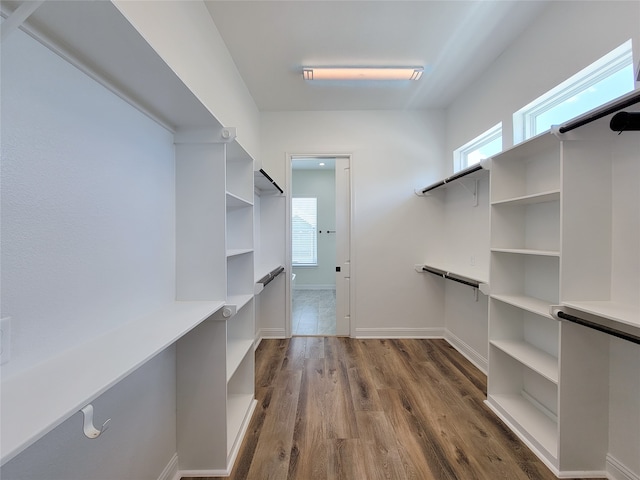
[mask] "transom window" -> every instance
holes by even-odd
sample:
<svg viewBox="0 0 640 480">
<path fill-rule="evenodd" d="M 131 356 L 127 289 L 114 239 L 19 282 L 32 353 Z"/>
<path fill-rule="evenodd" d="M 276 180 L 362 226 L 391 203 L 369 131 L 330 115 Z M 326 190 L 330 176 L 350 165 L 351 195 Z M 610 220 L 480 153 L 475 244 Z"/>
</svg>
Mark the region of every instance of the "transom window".
<svg viewBox="0 0 640 480">
<path fill-rule="evenodd" d="M 502 124 L 501 122 L 464 145 L 454 151 L 454 173 L 478 163 L 482 160 L 490 157 L 502 151 Z"/>
<path fill-rule="evenodd" d="M 629 92 L 634 89 L 632 42 L 629 40 L 622 45 L 521 109 L 513 114 L 514 128 L 514 145 L 548 130 L 553 125 L 558 125 Z"/>
</svg>

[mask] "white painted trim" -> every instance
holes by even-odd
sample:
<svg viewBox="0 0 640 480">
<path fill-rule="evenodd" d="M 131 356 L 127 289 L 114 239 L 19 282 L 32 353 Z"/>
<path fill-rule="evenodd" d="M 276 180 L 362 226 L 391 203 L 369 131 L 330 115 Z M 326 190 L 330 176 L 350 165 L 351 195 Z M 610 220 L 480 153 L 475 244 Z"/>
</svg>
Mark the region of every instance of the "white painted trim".
<svg viewBox="0 0 640 480">
<path fill-rule="evenodd" d="M 284 328 L 262 328 L 256 335 L 255 345 L 256 349 L 257 347 L 263 339 L 280 339 L 287 338 L 286 333 Z"/>
<path fill-rule="evenodd" d="M 433 328 L 355 328 L 355 338 L 382 338 L 386 339 L 399 338 L 414 338 L 419 339 L 444 338 L 445 334 L 444 328 L 440 327 Z"/>
<path fill-rule="evenodd" d="M 336 285 L 311 284 L 306 285 L 297 283 L 294 289 L 295 290 L 334 290 L 336 289 Z"/>
<path fill-rule="evenodd" d="M 257 400 L 254 398 L 251 403 L 250 407 L 247 412 L 244 419 L 230 452 L 227 457 L 228 472 L 226 476 L 230 475 L 236 460 L 244 439 L 245 435 L 250 423 L 257 405 Z"/>
<path fill-rule="evenodd" d="M 184 477 L 202 478 L 215 477 L 227 477 L 231 475 L 231 470 L 224 470 L 220 469 L 218 470 L 179 470 L 174 480 L 180 480 Z"/>
<path fill-rule="evenodd" d="M 486 375 L 488 371 L 488 359 L 485 358 L 469 345 L 454 334 L 450 330 L 446 329 L 444 338 L 461 354 Z"/>
<path fill-rule="evenodd" d="M 635 473 L 611 454 L 607 454 L 606 459 L 606 477 L 611 480 L 640 480 L 640 472 Z"/>
<path fill-rule="evenodd" d="M 590 478 L 598 479 L 607 478 L 607 475 L 605 471 L 560 471 L 556 476 L 561 479 Z"/>
<path fill-rule="evenodd" d="M 285 270 L 293 273 L 293 268 L 291 260 L 291 211 L 292 160 L 295 157 L 323 157 L 348 158 L 350 173 L 349 178 L 350 200 L 350 256 L 350 321 L 349 323 L 350 337 L 356 337 L 356 316 L 355 311 L 356 302 L 355 287 L 356 283 L 355 278 L 356 265 L 355 256 L 355 207 L 354 174 L 354 162 L 352 153 L 295 153 L 285 152 L 286 164 L 285 175 L 286 173 L 286 185 L 285 190 L 288 191 L 285 209 L 286 220 L 285 224 L 286 232 L 285 258 L 286 266 Z M 285 338 L 290 338 L 292 335 L 293 327 L 291 306 L 292 302 L 291 296 L 293 284 L 291 275 L 288 275 L 285 282 L 285 299 L 286 303 L 285 312 Z"/>
<path fill-rule="evenodd" d="M 179 477 L 177 476 L 178 470 L 178 454 L 174 453 L 168 464 L 165 467 L 158 478 L 158 480 L 179 480 Z"/>
<path fill-rule="evenodd" d="M 494 406 L 487 398 L 484 402 L 487 407 L 506 425 L 538 458 L 540 460 L 550 469 L 553 474 L 560 478 L 560 473 L 556 466 L 541 450 L 537 444 L 531 441 L 531 439 L 526 435 L 523 432 L 517 425 L 496 406 Z"/>
<path fill-rule="evenodd" d="M 354 185 L 355 171 L 355 163 L 354 154 L 349 154 L 349 183 L 350 205 L 350 295 L 350 338 L 355 336 L 357 321 L 357 300 L 356 296 L 357 274 L 357 264 L 356 231 L 356 190 Z"/>
</svg>

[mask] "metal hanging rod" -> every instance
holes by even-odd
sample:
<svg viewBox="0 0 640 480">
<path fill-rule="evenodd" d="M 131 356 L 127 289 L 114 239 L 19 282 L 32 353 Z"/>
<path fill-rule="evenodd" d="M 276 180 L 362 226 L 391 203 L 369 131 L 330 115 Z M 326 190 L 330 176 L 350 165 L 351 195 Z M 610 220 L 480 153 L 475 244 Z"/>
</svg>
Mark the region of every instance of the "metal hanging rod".
<svg viewBox="0 0 640 480">
<path fill-rule="evenodd" d="M 480 288 L 480 283 L 474 280 L 470 279 L 447 272 L 442 270 L 436 269 L 431 267 L 423 266 L 422 269 L 424 271 L 441 277 L 447 279 L 463 284 L 476 288 Z"/>
<path fill-rule="evenodd" d="M 557 131 L 561 134 L 566 133 L 570 131 L 594 121 L 640 102 L 640 91 L 636 91 L 631 94 L 624 96 L 620 99 L 611 103 L 607 104 L 600 109 L 596 109 L 586 115 L 569 122 L 559 127 Z"/>
<path fill-rule="evenodd" d="M 640 337 L 609 327 L 601 325 L 591 321 L 572 315 L 566 313 L 562 311 L 557 311 L 557 316 L 562 319 L 568 321 L 614 336 L 640 345 Z"/>
<path fill-rule="evenodd" d="M 281 194 L 284 193 L 283 189 L 262 169 L 259 169 L 260 173 L 276 188 L 280 191 Z"/>
<path fill-rule="evenodd" d="M 478 171 L 484 168 L 481 164 L 477 164 L 460 171 L 452 176 L 448 177 L 443 180 L 426 187 L 420 191 L 424 194 L 439 187 Z"/>
<path fill-rule="evenodd" d="M 283 266 L 279 266 L 263 277 L 257 282 L 265 286 L 275 279 L 278 275 L 284 271 L 284 267 Z"/>
</svg>

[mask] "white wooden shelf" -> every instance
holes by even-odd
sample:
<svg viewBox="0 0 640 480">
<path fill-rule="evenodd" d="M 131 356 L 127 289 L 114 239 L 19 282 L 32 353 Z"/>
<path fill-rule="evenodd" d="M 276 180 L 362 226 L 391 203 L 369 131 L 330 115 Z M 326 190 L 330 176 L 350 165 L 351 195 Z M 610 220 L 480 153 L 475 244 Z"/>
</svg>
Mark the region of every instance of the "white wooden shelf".
<svg viewBox="0 0 640 480">
<path fill-rule="evenodd" d="M 544 192 L 511 198 L 491 202 L 491 205 L 529 205 L 556 201 L 560 200 L 560 190 L 554 190 L 552 191 Z"/>
<path fill-rule="evenodd" d="M 552 307 L 552 313 L 562 320 L 569 320 L 587 327 L 636 343 L 640 342 L 640 309 L 636 306 L 617 302 L 603 301 L 590 301 L 576 302 L 564 301 L 561 306 Z M 560 309 L 565 314 L 576 318 L 561 317 Z"/>
<path fill-rule="evenodd" d="M 524 295 L 510 294 L 492 294 L 491 298 L 533 313 L 539 315 L 549 318 L 553 318 L 550 313 L 550 303 L 540 299 Z"/>
<path fill-rule="evenodd" d="M 555 148 L 559 145 L 559 140 L 552 134 L 548 130 L 508 149 L 492 157 L 492 162 L 497 159 L 501 160 L 514 161 L 522 160 L 526 161 L 550 149 Z"/>
<path fill-rule="evenodd" d="M 232 257 L 246 254 L 254 252 L 253 251 L 253 249 L 231 249 L 227 250 L 226 255 L 228 257 Z"/>
<path fill-rule="evenodd" d="M 252 202 L 234 194 L 227 192 L 226 195 L 226 204 L 227 208 L 237 208 L 250 207 L 254 204 Z"/>
<path fill-rule="evenodd" d="M 227 382 L 233 376 L 242 362 L 246 355 L 253 347 L 253 339 L 227 339 Z"/>
<path fill-rule="evenodd" d="M 22 27 L 36 39 L 113 92 L 168 129 L 174 131 L 183 128 L 202 128 L 216 131 L 222 127 L 210 112 L 129 22 L 112 2 L 44 2 L 29 18 Z M 106 49 L 104 39 L 110 40 Z"/>
<path fill-rule="evenodd" d="M 247 305 L 254 296 L 253 294 L 247 294 L 243 295 L 232 295 L 228 296 L 226 304 L 231 305 L 236 305 L 237 311 L 241 310 L 245 305 Z"/>
<path fill-rule="evenodd" d="M 556 422 L 535 406 L 522 395 L 512 394 L 490 394 L 487 403 L 501 419 L 511 426 L 520 437 L 535 448 L 542 447 L 545 451 L 546 456 L 555 462 L 558 454 L 558 427 Z"/>
<path fill-rule="evenodd" d="M 493 340 L 489 343 L 513 358 L 557 385 L 559 376 L 558 359 L 547 353 L 523 341 L 505 340 Z"/>
<path fill-rule="evenodd" d="M 640 331 L 640 308 L 639 306 L 608 301 L 563 301 L 562 304 L 566 306 L 580 311 L 616 322 L 638 328 Z"/>
<path fill-rule="evenodd" d="M 258 195 L 278 195 L 284 193 L 281 188 L 264 170 L 261 169 L 254 171 L 254 186 L 255 190 Z"/>
<path fill-rule="evenodd" d="M 543 256 L 556 257 L 560 257 L 560 251 L 550 250 L 524 249 L 516 248 L 491 248 L 491 252 L 505 253 L 523 255 Z"/>
<path fill-rule="evenodd" d="M 225 301 L 208 301 L 204 302 L 175 302 L 160 310 L 74 348 L 25 372 L 3 380 L 1 393 L 2 403 L 1 410 L 2 460 L 3 464 L 77 412 L 87 404 L 176 341 L 224 306 Z M 46 399 L 41 395 L 46 391 Z"/>
</svg>

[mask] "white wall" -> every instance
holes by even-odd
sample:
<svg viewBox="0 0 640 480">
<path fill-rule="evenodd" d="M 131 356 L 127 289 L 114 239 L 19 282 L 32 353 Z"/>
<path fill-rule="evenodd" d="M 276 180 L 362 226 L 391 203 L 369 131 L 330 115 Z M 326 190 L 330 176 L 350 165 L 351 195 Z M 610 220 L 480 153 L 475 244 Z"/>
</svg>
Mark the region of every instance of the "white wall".
<svg viewBox="0 0 640 480">
<path fill-rule="evenodd" d="M 185 84 L 213 114 L 224 127 L 237 127 L 237 140 L 254 159 L 258 160 L 259 146 L 259 112 L 240 75 L 203 1 L 141 1 L 115 0 L 114 4 L 135 27 L 158 54 L 175 72 Z"/>
<path fill-rule="evenodd" d="M 12 317 L 12 359 L 1 367 L 4 379 L 90 338 L 94 338 L 175 299 L 175 179 L 172 135 L 23 33 L 17 30 L 2 43 L 2 316 Z M 156 479 L 175 453 L 175 353 L 171 348 L 95 400 L 97 419 L 113 418 L 108 432 L 97 440 L 89 440 L 83 435 L 80 414 L 75 415 L 2 467 L 2 479 L 78 480 L 86 478 L 111 480 L 117 478 Z M 42 403 L 46 409 L 47 391 L 42 391 Z"/>
<path fill-rule="evenodd" d="M 447 111 L 446 169 L 452 172 L 452 151 L 497 123 L 503 121 L 505 147 L 512 146 L 512 113 L 576 73 L 630 38 L 633 40 L 634 60 L 636 71 L 640 60 L 640 1 L 585 1 L 575 2 L 555 1 L 550 3 L 533 25 L 519 37 L 469 89 L 460 95 Z M 632 471 L 635 476 L 640 476 L 637 447 L 640 443 L 640 385 L 638 381 L 638 348 L 614 339 L 611 345 L 610 373 L 609 451 L 610 456 Z M 616 474 L 609 464 L 610 473 Z M 620 245 L 626 241 L 620 238 Z"/>
<path fill-rule="evenodd" d="M 503 140 L 505 148 L 513 144 L 512 114 L 527 104 L 631 38 L 633 39 L 635 66 L 640 60 L 640 1 L 552 1 L 535 22 L 479 77 L 475 79 L 471 87 L 460 95 L 447 111 L 447 171 L 453 170 L 452 154 L 454 150 L 501 121 L 503 122 Z"/>
<path fill-rule="evenodd" d="M 296 275 L 296 288 L 307 286 L 320 286 L 324 288 L 335 288 L 336 244 L 336 234 L 327 234 L 327 230 L 335 230 L 336 222 L 335 169 L 329 170 L 292 170 L 292 197 L 317 197 L 318 231 L 322 232 L 317 235 L 318 265 L 314 267 L 293 267 L 293 271 Z"/>
<path fill-rule="evenodd" d="M 443 334 L 442 287 L 437 278 L 431 279 L 415 272 L 414 265 L 422 262 L 430 240 L 427 210 L 424 199 L 414 195 L 414 190 L 435 181 L 441 173 L 444 133 L 442 112 L 399 112 L 360 111 L 356 112 L 264 112 L 261 117 L 261 156 L 265 167 L 279 184 L 285 185 L 287 154 L 352 154 L 351 172 L 354 204 L 352 240 L 354 244 L 352 275 L 355 279 L 355 326 L 357 335 L 416 335 Z"/>
<path fill-rule="evenodd" d="M 174 299 L 175 210 L 173 140 L 169 133 L 19 30 L 2 44 L 2 314 L 13 318 L 12 360 L 3 366 L 3 374 L 9 376 L 87 339 L 113 329 Z"/>
<path fill-rule="evenodd" d="M 479 177 L 462 179 L 437 190 L 425 199 L 425 203 L 434 203 L 433 208 L 440 208 L 440 226 L 436 234 L 440 236 L 437 252 L 427 251 L 426 262 L 442 269 L 485 282 L 489 281 L 489 251 L 490 247 L 489 202 L 489 173 L 484 173 Z M 477 296 L 471 287 L 445 280 L 444 314 L 447 340 L 483 371 L 487 372 L 488 352 L 488 298 L 478 291 Z M 433 222 L 438 221 L 438 215 L 433 215 Z M 473 195 L 473 191 L 477 191 L 477 203 Z"/>
</svg>

